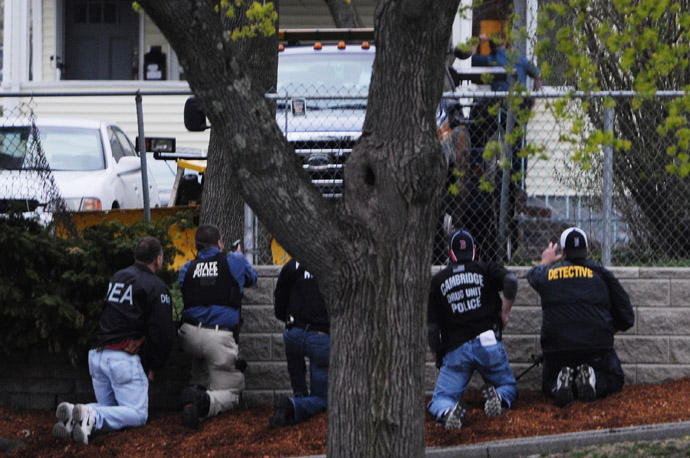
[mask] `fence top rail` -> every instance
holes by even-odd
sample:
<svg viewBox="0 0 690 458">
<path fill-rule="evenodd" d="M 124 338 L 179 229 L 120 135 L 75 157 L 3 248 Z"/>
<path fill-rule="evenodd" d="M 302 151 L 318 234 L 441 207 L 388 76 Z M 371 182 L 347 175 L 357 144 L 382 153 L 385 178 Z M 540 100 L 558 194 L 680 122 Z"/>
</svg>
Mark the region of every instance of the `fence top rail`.
<svg viewBox="0 0 690 458">
<path fill-rule="evenodd" d="M 0 91 L 0 97 L 54 97 L 77 96 L 87 97 L 100 96 L 131 96 L 133 97 L 138 95 L 145 96 L 189 95 L 193 94 L 191 90 L 131 90 L 127 91 L 30 91 L 10 92 Z"/>
<path fill-rule="evenodd" d="M 128 90 L 126 91 L 19 91 L 15 92 L 9 91 L 0 91 L 0 97 L 65 97 L 73 96 L 77 97 L 110 96 L 156 96 L 193 95 L 192 90 Z M 532 98 L 557 98 L 569 95 L 574 98 L 590 98 L 603 97 L 628 98 L 640 95 L 634 91 L 602 91 L 594 92 L 572 91 L 566 89 L 550 88 L 544 88 L 536 92 L 527 92 Z M 266 98 L 274 100 L 280 100 L 298 98 L 306 98 L 312 100 L 357 100 L 366 99 L 367 95 L 315 95 L 307 93 L 283 94 L 267 93 Z M 465 91 L 444 92 L 442 97 L 448 99 L 480 97 L 507 97 L 510 93 L 506 91 Z M 684 91 L 657 91 L 653 97 L 682 97 L 689 94 Z"/>
</svg>

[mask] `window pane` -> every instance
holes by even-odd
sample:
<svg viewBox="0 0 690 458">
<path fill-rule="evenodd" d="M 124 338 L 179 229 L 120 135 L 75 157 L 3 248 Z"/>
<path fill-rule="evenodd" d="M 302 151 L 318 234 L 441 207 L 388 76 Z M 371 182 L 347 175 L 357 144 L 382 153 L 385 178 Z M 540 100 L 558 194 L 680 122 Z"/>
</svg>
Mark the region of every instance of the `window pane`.
<svg viewBox="0 0 690 458">
<path fill-rule="evenodd" d="M 89 23 L 102 23 L 102 5 L 97 3 L 90 3 L 88 12 L 89 18 Z"/>
<path fill-rule="evenodd" d="M 103 22 L 105 23 L 112 24 L 117 23 L 117 4 L 113 2 L 106 2 L 104 5 L 104 11 Z"/>
</svg>

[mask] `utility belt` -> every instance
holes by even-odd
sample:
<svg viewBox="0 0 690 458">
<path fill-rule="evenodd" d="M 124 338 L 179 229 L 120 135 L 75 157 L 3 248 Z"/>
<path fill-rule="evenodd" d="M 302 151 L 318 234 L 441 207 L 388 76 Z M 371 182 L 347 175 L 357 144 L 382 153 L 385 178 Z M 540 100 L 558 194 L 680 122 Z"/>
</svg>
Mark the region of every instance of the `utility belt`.
<svg viewBox="0 0 690 458">
<path fill-rule="evenodd" d="M 329 335 L 329 325 L 323 325 L 304 323 L 297 321 L 290 315 L 290 319 L 286 323 L 286 327 L 289 331 L 293 328 L 297 328 L 302 329 L 306 332 L 312 331 L 313 332 L 317 332 Z"/>
</svg>

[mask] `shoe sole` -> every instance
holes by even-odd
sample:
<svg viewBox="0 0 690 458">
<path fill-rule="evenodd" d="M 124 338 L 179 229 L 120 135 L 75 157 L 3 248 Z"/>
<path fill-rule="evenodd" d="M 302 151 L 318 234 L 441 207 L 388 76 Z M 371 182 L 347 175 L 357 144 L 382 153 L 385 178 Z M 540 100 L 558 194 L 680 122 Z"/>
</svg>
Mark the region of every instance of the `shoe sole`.
<svg viewBox="0 0 690 458">
<path fill-rule="evenodd" d="M 76 442 L 86 444 L 88 444 L 88 440 L 89 434 L 85 432 L 82 428 L 78 423 L 84 419 L 83 416 L 85 412 L 85 406 L 81 405 L 76 405 L 72 412 L 72 418 L 75 423 L 74 428 L 72 432 L 72 439 Z"/>
<path fill-rule="evenodd" d="M 494 387 L 491 385 L 484 385 L 481 389 L 481 394 L 486 400 L 484 408 L 485 414 L 488 416 L 493 417 L 501 415 L 503 412 L 500 398 Z"/>
<path fill-rule="evenodd" d="M 466 408 L 458 402 L 454 405 L 449 413 L 448 417 L 444 424 L 445 430 L 460 429 L 465 416 L 467 412 Z"/>
<path fill-rule="evenodd" d="M 192 429 L 197 430 L 199 429 L 199 419 L 197 413 L 196 397 L 194 389 L 186 386 L 183 390 L 181 398 L 183 408 L 181 416 L 181 422 L 182 426 Z"/>
<path fill-rule="evenodd" d="M 572 373 L 569 372 L 564 378 L 560 373 L 558 378 L 561 378 L 561 387 L 555 394 L 555 402 L 558 407 L 563 407 L 573 401 L 572 380 Z"/>
<path fill-rule="evenodd" d="M 585 374 L 586 373 L 582 372 L 578 374 L 575 384 L 579 400 L 585 402 L 593 402 L 596 398 L 596 391 L 594 387 L 589 383 L 589 373 Z"/>
<path fill-rule="evenodd" d="M 66 439 L 71 437 L 72 431 L 68 429 L 65 423 L 70 421 L 73 405 L 63 402 L 58 405 L 56 412 L 56 416 L 58 421 L 53 427 L 52 432 L 54 437 Z"/>
</svg>

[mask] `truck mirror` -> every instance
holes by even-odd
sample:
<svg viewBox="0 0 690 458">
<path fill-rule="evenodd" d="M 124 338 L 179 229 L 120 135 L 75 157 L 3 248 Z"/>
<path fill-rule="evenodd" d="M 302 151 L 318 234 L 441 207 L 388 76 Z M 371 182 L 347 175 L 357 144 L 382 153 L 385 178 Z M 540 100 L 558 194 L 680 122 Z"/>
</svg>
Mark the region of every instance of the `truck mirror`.
<svg viewBox="0 0 690 458">
<path fill-rule="evenodd" d="M 184 123 L 187 130 L 194 132 L 201 132 L 211 127 L 206 122 L 206 117 L 200 105 L 193 95 L 186 100 L 184 108 Z"/>
</svg>

